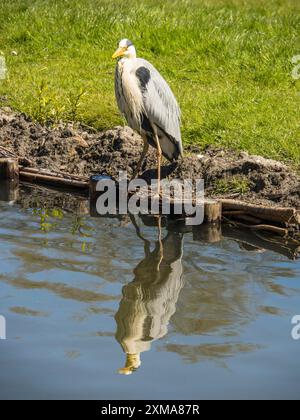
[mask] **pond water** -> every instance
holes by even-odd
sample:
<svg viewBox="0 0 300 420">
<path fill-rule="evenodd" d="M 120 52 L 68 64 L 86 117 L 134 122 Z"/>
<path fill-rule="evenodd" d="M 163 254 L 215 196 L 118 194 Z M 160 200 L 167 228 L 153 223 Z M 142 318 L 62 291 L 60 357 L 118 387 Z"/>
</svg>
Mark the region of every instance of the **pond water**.
<svg viewBox="0 0 300 420">
<path fill-rule="evenodd" d="M 228 231 L 197 234 L 174 223 L 166 224 L 157 219 L 89 217 L 86 200 L 47 192 L 23 186 L 17 195 L 12 194 L 0 201 L 0 314 L 6 319 L 6 340 L 0 340 L 0 398 L 43 399 L 183 399 L 220 398 L 300 398 L 300 342 L 292 338 L 292 318 L 300 312 L 300 261 L 289 259 L 290 250 L 271 248 L 251 244 L 246 232 L 236 237 Z"/>
</svg>

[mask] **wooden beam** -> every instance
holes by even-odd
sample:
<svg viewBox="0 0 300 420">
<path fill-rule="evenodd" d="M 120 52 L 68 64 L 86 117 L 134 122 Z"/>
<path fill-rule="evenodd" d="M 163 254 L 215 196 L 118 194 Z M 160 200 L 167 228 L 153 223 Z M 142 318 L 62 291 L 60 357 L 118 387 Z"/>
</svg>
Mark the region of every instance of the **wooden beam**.
<svg viewBox="0 0 300 420">
<path fill-rule="evenodd" d="M 59 177 L 60 176 L 54 176 L 46 175 L 42 173 L 29 172 L 25 170 L 20 170 L 20 180 L 33 183 L 38 183 L 56 186 L 65 188 L 76 189 L 88 190 L 89 186 L 88 181 L 80 181 L 76 179 Z"/>
<path fill-rule="evenodd" d="M 248 215 L 270 222 L 275 222 L 280 223 L 285 225 L 300 224 L 300 211 L 294 208 L 278 207 L 265 206 L 259 205 L 254 205 L 235 200 L 227 199 L 220 199 L 219 201 L 221 202 L 223 207 L 223 211 L 241 211 Z"/>
</svg>

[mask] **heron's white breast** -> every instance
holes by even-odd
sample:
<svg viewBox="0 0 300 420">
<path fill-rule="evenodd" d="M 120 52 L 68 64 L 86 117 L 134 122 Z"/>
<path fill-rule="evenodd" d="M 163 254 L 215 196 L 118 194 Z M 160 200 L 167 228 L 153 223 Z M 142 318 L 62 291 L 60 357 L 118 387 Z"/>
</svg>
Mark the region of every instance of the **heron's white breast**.
<svg viewBox="0 0 300 420">
<path fill-rule="evenodd" d="M 142 94 L 137 78 L 135 74 L 135 59 L 129 59 L 125 58 L 125 59 L 120 60 L 118 64 L 119 68 L 120 81 L 123 86 L 120 86 L 121 90 L 125 102 L 124 107 L 125 115 L 129 125 L 135 130 L 140 131 L 141 123 L 141 114 L 143 111 L 143 101 Z"/>
</svg>

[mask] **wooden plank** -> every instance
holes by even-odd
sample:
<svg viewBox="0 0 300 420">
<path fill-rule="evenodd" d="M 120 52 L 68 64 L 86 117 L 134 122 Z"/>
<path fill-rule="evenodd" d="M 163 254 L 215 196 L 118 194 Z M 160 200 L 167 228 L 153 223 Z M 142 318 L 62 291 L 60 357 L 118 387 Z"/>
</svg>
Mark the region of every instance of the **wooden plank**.
<svg viewBox="0 0 300 420">
<path fill-rule="evenodd" d="M 54 176 L 45 175 L 40 173 L 31 173 L 26 171 L 20 170 L 20 180 L 33 183 L 38 183 L 52 185 L 59 187 L 61 187 L 73 189 L 77 189 L 88 190 L 90 184 L 86 181 L 79 181 L 76 179 L 71 179 Z"/>
<path fill-rule="evenodd" d="M 242 211 L 246 214 L 270 222 L 274 222 L 289 225 L 295 224 L 298 225 L 300 224 L 300 212 L 294 208 L 276 207 L 271 207 L 259 205 L 254 205 L 235 200 L 229 199 L 220 199 L 219 201 L 221 202 L 223 207 L 223 211 Z"/>
<path fill-rule="evenodd" d="M 83 182 L 88 182 L 89 178 L 85 176 L 81 176 L 59 171 L 50 171 L 43 168 L 26 167 L 20 166 L 20 171 L 22 171 L 22 173 L 37 174 L 66 179 L 75 180 Z"/>
</svg>

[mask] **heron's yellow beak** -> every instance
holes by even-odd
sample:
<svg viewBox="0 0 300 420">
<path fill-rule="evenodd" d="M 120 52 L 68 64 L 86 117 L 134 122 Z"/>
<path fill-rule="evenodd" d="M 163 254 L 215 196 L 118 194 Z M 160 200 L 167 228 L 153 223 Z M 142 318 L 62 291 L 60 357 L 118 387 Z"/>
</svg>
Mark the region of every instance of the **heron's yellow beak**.
<svg viewBox="0 0 300 420">
<path fill-rule="evenodd" d="M 127 49 L 128 48 L 124 47 L 122 48 L 118 48 L 112 56 L 112 60 L 113 59 L 124 56 L 125 53 Z"/>
</svg>

